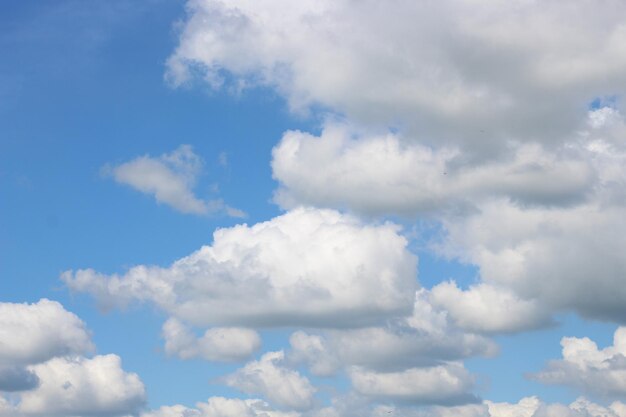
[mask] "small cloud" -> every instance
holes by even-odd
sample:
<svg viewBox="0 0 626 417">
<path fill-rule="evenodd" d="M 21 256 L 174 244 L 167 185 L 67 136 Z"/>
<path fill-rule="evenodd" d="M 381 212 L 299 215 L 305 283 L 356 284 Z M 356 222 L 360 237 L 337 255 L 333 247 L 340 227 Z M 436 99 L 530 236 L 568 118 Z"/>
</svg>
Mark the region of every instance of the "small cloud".
<svg viewBox="0 0 626 417">
<path fill-rule="evenodd" d="M 241 210 L 230 208 L 221 199 L 209 200 L 204 200 L 197 197 L 193 191 L 204 164 L 202 159 L 194 153 L 191 145 L 182 145 L 172 152 L 156 157 L 145 155 L 116 166 L 106 165 L 101 168 L 101 174 L 106 177 L 111 176 L 119 183 L 128 185 L 145 194 L 152 194 L 158 203 L 166 204 L 180 212 L 189 214 L 204 215 L 223 213 L 230 216 L 237 217 L 246 216 Z"/>
</svg>

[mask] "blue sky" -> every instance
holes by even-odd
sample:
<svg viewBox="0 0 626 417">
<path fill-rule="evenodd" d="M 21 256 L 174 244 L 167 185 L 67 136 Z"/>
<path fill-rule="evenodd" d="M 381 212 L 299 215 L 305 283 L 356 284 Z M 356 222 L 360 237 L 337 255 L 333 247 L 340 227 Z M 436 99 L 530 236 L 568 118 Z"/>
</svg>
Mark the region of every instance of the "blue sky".
<svg viewBox="0 0 626 417">
<path fill-rule="evenodd" d="M 435 4 L 329 1 L 86 1 L 61 0 L 0 5 L 0 360 L 0 416 L 311 417 L 366 415 L 523 417 L 626 416 L 625 327 L 624 208 L 626 125 L 623 115 L 626 57 L 623 50 L 625 5 L 615 1 L 598 8 L 582 0 L 569 3 L 445 1 Z"/>
</svg>

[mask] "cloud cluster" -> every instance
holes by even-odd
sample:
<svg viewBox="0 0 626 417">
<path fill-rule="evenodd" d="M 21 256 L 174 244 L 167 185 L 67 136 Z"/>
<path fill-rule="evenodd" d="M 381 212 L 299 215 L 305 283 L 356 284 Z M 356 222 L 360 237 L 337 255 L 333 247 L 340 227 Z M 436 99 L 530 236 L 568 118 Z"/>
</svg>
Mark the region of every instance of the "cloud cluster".
<svg viewBox="0 0 626 417">
<path fill-rule="evenodd" d="M 345 124 L 328 124 L 318 137 L 300 132 L 287 132 L 273 152 L 273 173 L 280 183 L 275 199 L 286 207 L 302 204 L 347 208 L 369 214 L 393 213 L 424 216 L 442 225 L 444 233 L 433 240 L 431 249 L 440 255 L 478 266 L 483 283 L 467 291 L 460 291 L 445 283 L 434 291 L 435 297 L 466 328 L 490 332 L 523 330 L 548 324 L 551 311 L 575 310 L 585 316 L 622 322 L 626 319 L 626 294 L 620 284 L 626 271 L 624 260 L 613 248 L 625 246 L 626 226 L 622 214 L 626 206 L 626 124 L 621 112 L 609 106 L 587 112 L 584 128 L 560 145 L 550 147 L 537 143 L 514 143 L 509 146 L 509 153 L 495 159 L 474 161 L 459 149 L 445 148 L 434 149 L 402 140 L 398 134 L 374 135 L 357 135 Z"/>
<path fill-rule="evenodd" d="M 298 131 L 287 131 L 273 153 L 273 174 L 280 184 L 274 199 L 286 208 L 308 205 L 354 210 L 366 214 L 425 216 L 445 226 L 439 253 L 479 266 L 484 285 L 459 293 L 449 286 L 439 290 L 441 302 L 459 301 L 466 306 L 485 301 L 483 316 L 495 316 L 503 304 L 488 304 L 494 291 L 507 295 L 523 318 L 512 323 L 485 323 L 477 316 L 458 321 L 469 328 L 488 332 L 515 331 L 546 325 L 550 310 L 574 310 L 586 316 L 624 322 L 626 299 L 619 282 L 626 269 L 621 257 L 611 248 L 622 247 L 626 228 L 623 221 L 626 147 L 620 97 L 626 84 L 626 53 L 619 46 L 625 40 L 626 30 L 618 16 L 626 12 L 624 3 L 612 0 L 599 7 L 586 0 L 567 3 L 493 0 L 480 5 L 468 0 L 417 3 L 402 0 L 387 8 L 375 1 L 302 1 L 287 7 L 277 2 L 191 0 L 178 47 L 168 61 L 168 78 L 176 85 L 201 77 L 215 88 L 234 82 L 230 87 L 269 86 L 285 96 L 294 110 L 319 105 L 333 113 L 346 116 L 350 122 L 326 122 L 318 136 Z M 391 133 L 380 133 L 395 125 Z"/>
<path fill-rule="evenodd" d="M 201 158 L 194 153 L 190 145 L 182 145 L 173 152 L 156 157 L 145 155 L 115 166 L 106 165 L 103 169 L 104 173 L 113 177 L 116 182 L 127 185 L 143 193 L 153 195 L 157 202 L 166 204 L 181 212 L 201 215 L 212 214 L 223 212 L 229 216 L 238 217 L 245 217 L 245 213 L 240 210 L 228 206 L 221 200 L 203 200 L 195 196 L 193 189 L 202 170 L 203 162 Z"/>
<path fill-rule="evenodd" d="M 460 364 L 451 363 L 443 365 L 423 368 L 413 368 L 397 372 L 376 372 L 355 368 L 349 374 L 354 389 L 360 394 L 377 399 L 396 401 L 402 403 L 427 404 L 442 404 L 447 405 L 462 404 L 470 402 L 477 402 L 478 398 L 469 393 L 474 387 L 474 381 L 467 370 Z"/>
<path fill-rule="evenodd" d="M 158 410 L 142 414 L 142 417 L 301 417 L 387 417 L 391 415 L 401 417 L 626 417 L 626 403 L 615 402 L 606 407 L 589 401 L 582 397 L 568 405 L 557 403 L 546 403 L 535 397 L 524 397 L 517 403 L 499 403 L 488 401 L 482 403 L 457 406 L 440 406 L 420 407 L 381 405 L 372 405 L 358 397 L 334 397 L 331 406 L 324 407 L 304 412 L 281 412 L 273 409 L 261 400 L 251 400 L 229 399 L 221 397 L 212 397 L 205 403 L 198 403 L 195 409 L 179 405 L 162 408 Z"/>
<path fill-rule="evenodd" d="M 561 340 L 563 359 L 551 361 L 544 370 L 531 376 L 538 381 L 549 384 L 557 384 L 566 385 L 577 389 L 588 395 L 594 395 L 603 398 L 623 398 L 626 394 L 626 327 L 620 327 L 615 332 L 613 345 L 603 349 L 599 349 L 595 342 L 587 338 L 566 337 Z"/>
<path fill-rule="evenodd" d="M 60 303 L 43 299 L 34 304 L 0 303 L 0 416 L 23 417 L 64 417 L 80 415 L 95 415 L 105 417 L 120 416 L 138 412 L 145 402 L 145 389 L 137 374 L 125 372 L 117 355 L 99 355 L 88 359 L 82 355 L 93 351 L 94 347 L 84 323 L 75 315 L 65 310 Z M 6 393 L 13 393 L 11 397 L 6 397 Z"/>
<path fill-rule="evenodd" d="M 593 403 L 582 397 L 567 406 L 562 404 L 555 403 L 551 404 L 544 403 L 536 397 L 527 397 L 522 399 L 517 404 L 487 402 L 489 417 L 621 417 L 626 416 L 626 404 L 619 402 L 615 402 L 608 407 L 606 407 Z"/>
<path fill-rule="evenodd" d="M 302 415 L 298 412 L 285 412 L 274 410 L 265 401 L 257 399 L 251 399 L 245 400 L 233 398 L 215 397 L 211 397 L 205 402 L 196 404 L 196 408 L 191 408 L 180 405 L 160 407 L 160 409 L 141 414 L 141 417 L 299 417 Z"/>
<path fill-rule="evenodd" d="M 58 302 L 43 299 L 36 303 L 30 304 L 8 303 L 4 302 L 0 303 L 0 341 L 0 366 L 11 365 L 29 365 L 44 362 L 54 357 L 90 352 L 94 349 L 89 332 L 82 320 L 74 314 L 65 310 Z"/>
</svg>

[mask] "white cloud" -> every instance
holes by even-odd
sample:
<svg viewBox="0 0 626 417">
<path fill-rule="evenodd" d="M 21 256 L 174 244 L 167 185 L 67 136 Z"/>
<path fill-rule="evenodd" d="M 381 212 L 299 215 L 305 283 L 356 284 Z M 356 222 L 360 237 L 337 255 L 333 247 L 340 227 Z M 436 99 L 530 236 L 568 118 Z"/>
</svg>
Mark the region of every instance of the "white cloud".
<svg viewBox="0 0 626 417">
<path fill-rule="evenodd" d="M 457 406 L 441 406 L 419 407 L 387 404 L 381 405 L 373 405 L 349 399 L 334 399 L 332 406 L 322 409 L 317 413 L 312 413 L 312 417 L 387 417 L 391 415 L 398 417 L 626 417 L 626 403 L 615 402 L 608 406 L 603 406 L 589 401 L 584 398 L 580 398 L 568 405 L 556 403 L 546 403 L 535 397 L 524 397 L 517 403 L 499 403 L 488 401 L 478 404 L 469 404 Z"/>
<path fill-rule="evenodd" d="M 570 386 L 580 390 L 586 394 L 607 398 L 623 398 L 626 394 L 626 327 L 620 327 L 615 332 L 613 345 L 603 349 L 598 349 L 597 344 L 588 338 L 565 337 L 561 340 L 563 359 L 551 361 L 544 370 L 530 376 L 534 379 L 547 384 L 558 384 Z"/>
<path fill-rule="evenodd" d="M 444 223 L 448 234 L 442 252 L 479 266 L 481 278 L 487 283 L 500 288 L 509 288 L 522 300 L 538 300 L 540 306 L 554 310 L 573 310 L 589 317 L 626 322 L 626 289 L 622 284 L 626 266 L 626 261 L 615 248 L 626 246 L 626 222 L 623 215 L 623 207 L 607 202 L 590 203 L 566 209 L 534 208 L 523 208 L 502 200 L 483 204 L 479 212 L 468 217 L 446 219 Z"/>
<path fill-rule="evenodd" d="M 29 416 L 63 416 L 86 415 L 115 416 L 136 413 L 143 405 L 145 401 L 145 390 L 142 382 L 136 374 L 125 372 L 121 367 L 121 359 L 115 355 L 103 355 L 89 359 L 80 357 L 68 358 L 54 358 L 47 362 L 33 366 L 29 368 L 39 376 L 41 382 L 37 389 L 23 393 L 17 411 Z"/>
<path fill-rule="evenodd" d="M 0 367 L 0 392 L 24 391 L 36 388 L 40 382 L 39 377 L 33 372 L 21 366 L 9 366 L 7 367 Z"/>
<path fill-rule="evenodd" d="M 502 137 L 540 137 L 547 141 L 556 141 L 576 127 L 587 103 L 599 96 L 623 93 L 626 82 L 626 53 L 622 47 L 626 34 L 621 17 L 626 13 L 626 4 L 616 1 L 598 8 L 592 1 L 576 0 L 565 3 L 492 0 L 478 4 L 471 0 L 450 0 L 434 2 L 400 1 L 389 7 L 370 1 L 356 3 L 348 0 L 299 1 L 288 5 L 275 0 L 251 1 L 190 0 L 187 4 L 188 15 L 181 32 L 179 45 L 168 61 L 167 78 L 177 86 L 197 75 L 216 89 L 226 83 L 220 72 L 226 71 L 234 81 L 230 88 L 239 89 L 257 85 L 273 87 L 288 99 L 291 107 L 296 110 L 319 104 L 364 123 L 401 123 L 432 142 L 461 141 L 473 147 L 486 143 L 499 146 Z"/>
<path fill-rule="evenodd" d="M 83 321 L 73 313 L 67 311 L 57 302 L 43 299 L 38 302 L 30 304 L 8 303 L 4 302 L 0 303 L 0 361 L 0 367 L 26 365 L 43 362 L 57 356 L 86 353 L 94 349 L 90 336 Z"/>
<path fill-rule="evenodd" d="M 286 325 L 331 327 L 358 326 L 381 322 L 390 317 L 411 312 L 416 286 L 416 259 L 406 248 L 407 242 L 399 233 L 399 228 L 394 224 L 365 225 L 355 218 L 334 211 L 300 208 L 268 221 L 251 226 L 242 225 L 216 230 L 212 246 L 206 246 L 166 268 L 147 266 L 132 267 L 125 275 L 106 276 L 89 269 L 63 273 L 62 279 L 72 290 L 91 293 L 104 306 L 123 305 L 133 300 L 151 301 L 174 317 L 199 326 L 282 326 Z"/>
<path fill-rule="evenodd" d="M 354 126 L 335 122 L 327 123 L 319 136 L 297 131 L 287 131 L 273 151 L 272 167 L 274 176 L 281 184 L 275 195 L 275 200 L 285 207 L 302 204 L 330 207 L 349 207 L 361 212 L 377 214 L 394 213 L 413 215 L 420 213 L 440 215 L 448 211 L 474 206 L 477 202 L 494 197 L 506 197 L 520 204 L 559 206 L 582 201 L 591 190 L 596 176 L 591 163 L 586 160 L 584 150 L 564 147 L 552 152 L 538 144 L 510 144 L 506 155 L 496 160 L 476 161 L 468 158 L 458 147 L 433 148 L 417 144 L 406 143 L 400 134 L 371 134 L 356 131 Z"/>
<path fill-rule="evenodd" d="M 206 403 L 197 403 L 195 408 L 189 408 L 181 405 L 171 406 L 165 406 L 157 410 L 141 414 L 141 417 L 297 417 L 301 414 L 297 412 L 285 412 L 274 410 L 264 401 L 256 399 L 249 399 L 245 400 L 236 398 L 210 397 Z"/>
<path fill-rule="evenodd" d="M 128 185 L 146 194 L 154 195 L 157 202 L 166 204 L 183 213 L 202 214 L 208 214 L 222 212 L 234 217 L 245 217 L 245 213 L 237 209 L 228 206 L 221 200 L 204 200 L 197 198 L 194 194 L 193 189 L 202 170 L 203 162 L 201 158 L 195 154 L 190 145 L 182 145 L 171 153 L 162 155 L 158 157 L 142 156 L 116 166 L 105 166 L 103 173 L 112 175 L 116 182 Z"/>
<path fill-rule="evenodd" d="M 163 336 L 165 340 L 165 350 L 168 355 L 175 355 L 182 359 L 202 358 L 211 361 L 240 361 L 248 358 L 261 347 L 261 339 L 256 331 L 243 328 L 212 328 L 206 331 L 203 336 L 199 338 L 186 326 L 175 318 L 171 318 L 163 325 Z"/>
<path fill-rule="evenodd" d="M 302 132 L 288 131 L 274 150 L 272 168 L 279 185 L 275 199 L 286 208 L 302 204 L 349 209 L 368 214 L 428 215 L 442 223 L 447 236 L 440 252 L 478 266 L 484 285 L 453 295 L 465 305 L 473 300 L 485 301 L 495 287 L 524 315 L 515 323 L 485 323 L 483 331 L 514 331 L 545 324 L 548 312 L 573 310 L 587 317 L 626 323 L 626 291 L 621 283 L 626 265 L 616 248 L 625 247 L 626 226 L 622 214 L 626 205 L 626 127 L 619 98 L 626 84 L 626 30 L 620 17 L 626 13 L 626 3 L 616 1 L 599 8 L 590 1 L 551 2 L 491 0 L 480 4 L 470 0 L 430 2 L 399 1 L 389 8 L 371 1 L 303 1 L 288 5 L 273 0 L 249 1 L 190 0 L 178 47 L 169 60 L 168 79 L 179 85 L 199 75 L 217 89 L 229 78 L 241 89 L 251 85 L 269 86 L 285 96 L 294 110 L 320 105 L 335 115 L 344 116 L 353 123 L 326 123 L 318 137 Z M 475 329 L 481 317 L 464 318 L 465 325 Z M 376 133 L 393 125 L 399 133 Z M 602 107 L 589 111 L 591 101 Z"/>
<path fill-rule="evenodd" d="M 411 316 L 390 321 L 383 327 L 371 327 L 359 329 L 326 331 L 323 335 L 309 334 L 302 331 L 295 332 L 290 339 L 292 349 L 289 353 L 289 358 L 296 362 L 306 362 L 314 375 L 331 375 L 343 367 L 355 365 L 380 371 L 395 371 L 418 366 L 428 366 L 451 360 L 455 360 L 473 356 L 494 356 L 498 347 L 489 339 L 470 333 L 465 333 L 449 323 L 446 311 L 434 308 L 429 302 L 427 290 L 417 291 L 413 312 Z"/>
<path fill-rule="evenodd" d="M 556 403 L 550 404 L 542 402 L 538 397 L 527 397 L 522 399 L 517 404 L 505 403 L 498 403 L 486 401 L 489 412 L 488 417 L 626 417 L 626 410 L 623 403 L 615 402 L 608 407 L 605 407 L 591 402 L 583 398 L 579 398 L 568 406 Z"/>
<path fill-rule="evenodd" d="M 436 285 L 432 290 L 431 302 L 444 308 L 455 323 L 462 328 L 471 331 L 489 333 L 522 331 L 552 324 L 549 311 L 539 304 L 536 299 L 528 300 L 521 299 L 514 293 L 506 288 L 500 288 L 487 284 L 482 283 L 471 287 L 464 291 L 458 288 L 455 282 L 445 282 Z"/>
<path fill-rule="evenodd" d="M 538 301 L 539 305 L 552 310 L 574 310 L 588 317 L 624 322 L 626 318 L 626 291 L 621 283 L 626 272 L 626 263 L 616 248 L 626 246 L 626 225 L 623 214 L 626 203 L 626 140 L 623 117 L 615 111 L 602 108 L 589 113 L 590 128 L 579 135 L 580 142 L 571 145 L 593 166 L 596 181 L 584 201 L 567 207 L 523 206 L 502 198 L 481 201 L 474 212 L 464 216 L 443 216 L 443 224 L 447 234 L 438 248 L 442 253 L 479 266 L 481 278 L 486 282 L 497 287 L 510 289 L 521 299 Z"/>
<path fill-rule="evenodd" d="M 248 394 L 257 394 L 261 395 L 279 406 L 297 410 L 307 409 L 313 407 L 313 396 L 316 390 L 310 383 L 308 379 L 294 370 L 287 368 L 284 364 L 284 351 L 270 352 L 263 355 L 260 360 L 250 362 L 232 374 L 225 377 L 224 382 L 228 385 L 236 388 Z"/>
<path fill-rule="evenodd" d="M 378 399 L 418 404 L 437 404 L 452 405 L 479 401 L 471 392 L 474 387 L 474 380 L 463 366 L 457 363 L 450 363 L 431 367 L 413 368 L 398 372 L 375 372 L 356 367 L 351 370 L 349 374 L 354 389 L 361 394 Z"/>
</svg>

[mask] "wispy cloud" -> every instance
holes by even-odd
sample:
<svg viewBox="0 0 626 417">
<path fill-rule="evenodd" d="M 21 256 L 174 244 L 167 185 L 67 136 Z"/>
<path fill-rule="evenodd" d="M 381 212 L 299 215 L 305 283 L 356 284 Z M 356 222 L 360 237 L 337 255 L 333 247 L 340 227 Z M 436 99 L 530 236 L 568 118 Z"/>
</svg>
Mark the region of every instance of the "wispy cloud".
<svg viewBox="0 0 626 417">
<path fill-rule="evenodd" d="M 193 190 L 201 173 L 204 164 L 202 159 L 194 153 L 191 145 L 182 145 L 172 152 L 164 154 L 158 157 L 152 157 L 148 155 L 141 156 L 116 166 L 106 165 L 103 169 L 103 174 L 112 176 L 116 182 L 127 185 L 143 193 L 153 195 L 157 202 L 166 204 L 183 213 L 206 215 L 222 213 L 232 217 L 245 217 L 246 215 L 243 211 L 229 206 L 220 199 L 202 199 L 197 197 Z"/>
</svg>

